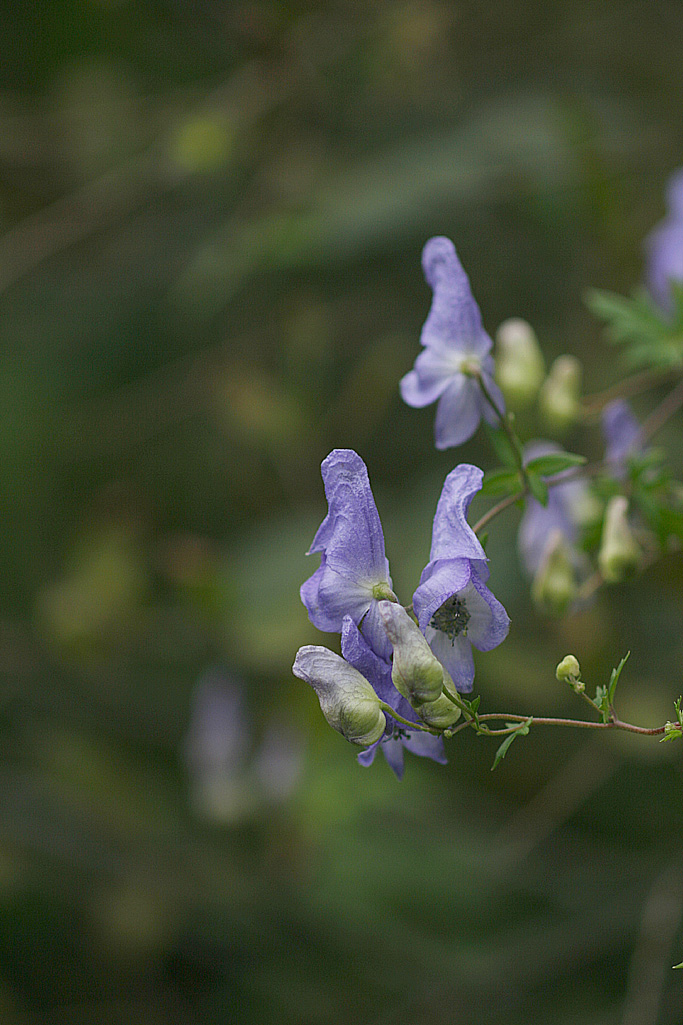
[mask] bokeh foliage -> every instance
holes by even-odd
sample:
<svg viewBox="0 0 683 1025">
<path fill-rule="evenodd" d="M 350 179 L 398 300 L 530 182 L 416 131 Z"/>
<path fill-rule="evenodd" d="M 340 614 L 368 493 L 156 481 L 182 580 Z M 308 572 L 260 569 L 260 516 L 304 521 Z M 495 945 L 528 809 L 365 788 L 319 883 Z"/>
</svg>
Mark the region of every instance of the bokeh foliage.
<svg viewBox="0 0 683 1025">
<path fill-rule="evenodd" d="M 468 734 L 450 745 L 447 769 L 412 759 L 399 786 L 383 762 L 361 770 L 347 744 L 325 727 L 312 693 L 290 675 L 298 644 L 320 642 L 298 600 L 298 586 L 315 566 L 303 556 L 324 510 L 319 464 L 331 447 L 355 447 L 367 463 L 385 528 L 395 584 L 407 601 L 428 555 L 430 522 L 443 478 L 456 459 L 493 465 L 481 437 L 456 454 L 432 447 L 432 412 L 401 407 L 396 383 L 411 365 L 430 298 L 418 265 L 423 240 L 439 232 L 454 237 L 490 332 L 508 315 L 533 322 L 548 358 L 569 351 L 584 359 L 588 391 L 613 383 L 621 369 L 581 300 L 588 286 L 626 292 L 641 279 L 641 238 L 663 212 L 662 183 L 683 160 L 683 9 L 679 2 L 378 2 L 295 3 L 68 0 L 50 5 L 4 4 L 0 98 L 0 399 L 1 619 L 0 1016 L 7 1025 L 152 1022 L 503 1022 L 679 1023 L 683 982 L 668 967 L 683 957 L 682 763 L 678 747 L 635 738 L 533 733 L 490 775 L 492 749 Z M 492 582 L 514 623 L 504 648 L 479 659 L 477 681 L 485 704 L 548 715 L 572 710 L 552 674 L 559 657 L 575 650 L 587 679 L 602 683 L 628 647 L 633 653 L 621 685 L 622 713 L 634 721 L 664 721 L 681 689 L 681 556 L 655 566 L 634 586 L 601 594 L 593 608 L 558 624 L 537 617 L 513 548 L 517 512 L 491 531 Z M 263 800 L 254 788 L 219 822 L 208 822 L 193 805 L 183 750 L 195 680 L 216 663 L 245 680 L 252 751 L 276 720 L 306 749 L 302 775 L 285 801 Z M 680 419 L 660 437 L 680 474 Z M 569 448 L 599 455 L 597 431 L 578 431 Z"/>
</svg>

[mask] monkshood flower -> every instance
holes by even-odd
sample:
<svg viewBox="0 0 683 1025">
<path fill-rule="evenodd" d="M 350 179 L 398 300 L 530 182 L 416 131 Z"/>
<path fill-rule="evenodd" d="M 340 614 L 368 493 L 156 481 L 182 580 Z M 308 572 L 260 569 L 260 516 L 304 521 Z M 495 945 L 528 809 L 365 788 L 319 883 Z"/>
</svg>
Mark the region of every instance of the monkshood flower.
<svg viewBox="0 0 683 1025">
<path fill-rule="evenodd" d="M 491 356 L 492 341 L 484 329 L 479 308 L 471 292 L 468 278 L 460 263 L 453 243 L 445 237 L 434 237 L 426 243 L 422 256 L 422 264 L 426 280 L 434 292 L 430 311 L 421 333 L 422 352 L 417 357 L 414 368 L 400 382 L 401 397 L 410 406 L 421 408 L 438 400 L 435 424 L 435 443 L 438 450 L 461 445 L 474 434 L 483 416 L 490 424 L 497 421 L 497 415 L 485 397 L 477 379 L 478 374 L 500 410 L 504 412 L 504 399 L 493 379 L 494 362 Z"/>
<path fill-rule="evenodd" d="M 397 690 L 392 680 L 392 663 L 378 657 L 369 646 L 350 617 L 346 617 L 342 628 L 342 652 L 345 659 L 367 679 L 380 699 L 390 706 L 403 718 L 418 724 L 420 719 L 407 700 Z M 423 732 L 417 728 L 413 731 L 385 712 L 386 726 L 384 736 L 358 755 L 358 762 L 365 767 L 370 767 L 379 748 L 398 779 L 402 779 L 404 768 L 404 750 L 444 765 L 447 761 L 442 737 Z"/>
<path fill-rule="evenodd" d="M 605 406 L 602 413 L 602 429 L 606 444 L 605 451 L 605 461 L 615 477 L 624 477 L 626 473 L 626 464 L 629 456 L 634 455 L 642 451 L 643 443 L 641 426 L 632 411 L 629 403 L 622 399 L 617 399 Z"/>
<path fill-rule="evenodd" d="M 509 620 L 506 611 L 486 586 L 489 572 L 483 547 L 465 518 L 474 494 L 482 487 L 483 471 L 469 464 L 461 464 L 448 474 L 438 504 L 434 521 L 430 560 L 422 573 L 419 585 L 413 597 L 413 606 L 420 628 L 434 653 L 450 675 L 458 691 L 467 692 L 472 690 L 474 675 L 472 645 L 482 651 L 489 651 L 499 645 L 508 636 Z"/>
<path fill-rule="evenodd" d="M 395 600 L 385 550 L 383 533 L 364 462 L 353 450 L 342 449 L 333 451 L 322 463 L 322 473 L 329 510 L 316 535 L 308 553 L 322 552 L 321 567 L 301 586 L 300 595 L 312 622 L 318 629 L 328 632 L 341 632 L 344 617 L 348 615 L 361 630 L 372 650 L 381 658 L 390 659 L 391 647 L 377 610 L 377 603 L 384 599 Z"/>
<path fill-rule="evenodd" d="M 647 259 L 647 282 L 650 293 L 659 306 L 666 312 L 671 312 L 673 307 L 672 284 L 683 286 L 683 169 L 679 169 L 669 180 L 666 193 L 668 212 L 667 217 L 655 227 L 646 239 L 645 244 Z"/>
</svg>

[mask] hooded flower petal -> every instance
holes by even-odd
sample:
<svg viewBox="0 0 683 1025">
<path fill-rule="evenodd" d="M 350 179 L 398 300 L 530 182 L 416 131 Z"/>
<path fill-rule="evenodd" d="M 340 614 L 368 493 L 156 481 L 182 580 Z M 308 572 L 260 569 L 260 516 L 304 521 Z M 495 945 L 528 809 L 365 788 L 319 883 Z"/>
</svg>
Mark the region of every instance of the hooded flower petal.
<svg viewBox="0 0 683 1025">
<path fill-rule="evenodd" d="M 481 489 L 483 481 L 483 470 L 471 464 L 460 464 L 446 476 L 434 518 L 430 560 L 457 558 L 486 559 L 484 550 L 479 540 L 467 521 L 467 514 L 474 495 Z"/>
<path fill-rule="evenodd" d="M 361 458 L 352 450 L 332 450 L 321 466 L 329 510 L 312 543 L 310 552 L 324 552 L 331 568 L 361 582 L 371 579 L 389 581 L 389 573 L 381 524 L 370 485 L 366 466 Z"/>
<path fill-rule="evenodd" d="M 423 249 L 422 264 L 425 277 L 433 292 L 432 305 L 421 334 L 421 345 L 429 346 L 439 341 L 449 342 L 454 349 L 468 350 L 474 354 L 483 356 L 490 351 L 492 344 L 483 327 L 480 310 L 472 294 L 468 277 L 461 264 L 452 241 L 442 235 L 430 239 Z"/>
<path fill-rule="evenodd" d="M 435 428 L 436 448 L 443 449 L 461 444 L 474 434 L 482 417 L 493 423 L 497 415 L 485 398 L 474 374 L 479 373 L 500 409 L 505 409 L 502 394 L 493 381 L 492 341 L 483 328 L 480 311 L 472 295 L 468 279 L 460 263 L 452 242 L 445 237 L 435 237 L 428 241 L 423 252 L 423 266 L 426 278 L 433 290 L 433 301 L 421 335 L 424 350 L 418 355 L 414 369 L 401 380 L 401 393 L 406 404 L 421 408 L 439 399 Z"/>
<path fill-rule="evenodd" d="M 301 597 L 311 620 L 320 630 L 341 631 L 343 618 L 348 613 L 363 632 L 377 654 L 389 658 L 391 649 L 377 615 L 376 606 L 378 598 L 392 597 L 391 583 L 381 524 L 370 486 L 366 467 L 361 458 L 351 450 L 334 450 L 322 463 L 322 473 L 329 507 L 328 513 L 316 534 L 310 552 L 323 552 L 320 568 L 301 586 Z"/>
</svg>

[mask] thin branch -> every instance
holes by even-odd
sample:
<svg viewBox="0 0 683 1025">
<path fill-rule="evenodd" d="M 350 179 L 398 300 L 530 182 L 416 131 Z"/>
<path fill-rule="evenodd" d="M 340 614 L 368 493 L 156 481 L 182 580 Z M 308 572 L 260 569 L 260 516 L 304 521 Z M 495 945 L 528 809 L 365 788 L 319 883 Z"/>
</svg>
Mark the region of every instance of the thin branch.
<svg viewBox="0 0 683 1025">
<path fill-rule="evenodd" d="M 474 533 L 477 534 L 495 518 L 506 509 L 524 497 L 525 492 L 521 491 L 508 496 L 492 507 L 477 521 L 473 528 Z"/>
<path fill-rule="evenodd" d="M 652 412 L 642 424 L 641 433 L 644 440 L 648 440 L 663 427 L 666 423 L 683 405 L 683 378 Z"/>
</svg>

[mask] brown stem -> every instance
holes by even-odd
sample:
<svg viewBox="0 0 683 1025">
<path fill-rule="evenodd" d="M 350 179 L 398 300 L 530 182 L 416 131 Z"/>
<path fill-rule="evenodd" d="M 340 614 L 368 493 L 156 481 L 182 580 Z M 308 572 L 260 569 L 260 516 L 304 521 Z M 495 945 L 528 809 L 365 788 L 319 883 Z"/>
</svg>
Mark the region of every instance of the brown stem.
<svg viewBox="0 0 683 1025">
<path fill-rule="evenodd" d="M 497 516 L 506 509 L 524 497 L 525 492 L 522 491 L 508 496 L 489 509 L 477 522 L 472 529 L 476 535 Z"/>
<path fill-rule="evenodd" d="M 681 379 L 673 389 L 651 413 L 642 424 L 641 432 L 644 440 L 650 439 L 683 405 L 683 379 Z"/>
</svg>

